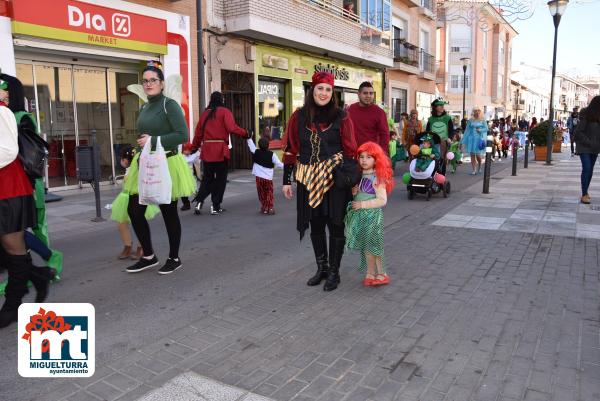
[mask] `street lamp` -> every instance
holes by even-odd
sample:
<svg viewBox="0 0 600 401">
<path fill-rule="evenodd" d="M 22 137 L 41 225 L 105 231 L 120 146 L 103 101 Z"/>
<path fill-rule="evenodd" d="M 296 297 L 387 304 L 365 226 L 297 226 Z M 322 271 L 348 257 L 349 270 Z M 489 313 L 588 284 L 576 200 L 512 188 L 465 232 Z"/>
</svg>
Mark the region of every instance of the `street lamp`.
<svg viewBox="0 0 600 401">
<path fill-rule="evenodd" d="M 463 66 L 462 65 L 463 73 L 463 102 L 462 109 L 463 121 L 467 119 L 466 112 L 466 108 L 465 104 L 466 100 L 466 75 L 467 67 L 469 66 L 470 62 L 470 58 L 466 57 L 460 59 L 461 62 L 462 60 Z"/>
<path fill-rule="evenodd" d="M 549 111 L 549 126 L 547 134 L 547 147 L 546 164 L 551 166 L 552 152 L 552 135 L 554 127 L 553 125 L 554 115 L 554 106 L 553 102 L 554 90 L 554 83 L 556 72 L 556 64 L 557 42 L 558 27 L 560 22 L 561 17 L 564 13 L 568 4 L 568 0 L 552 0 L 547 3 L 551 16 L 552 14 L 555 29 L 554 34 L 554 48 L 553 53 L 552 74 L 551 87 Z"/>
</svg>

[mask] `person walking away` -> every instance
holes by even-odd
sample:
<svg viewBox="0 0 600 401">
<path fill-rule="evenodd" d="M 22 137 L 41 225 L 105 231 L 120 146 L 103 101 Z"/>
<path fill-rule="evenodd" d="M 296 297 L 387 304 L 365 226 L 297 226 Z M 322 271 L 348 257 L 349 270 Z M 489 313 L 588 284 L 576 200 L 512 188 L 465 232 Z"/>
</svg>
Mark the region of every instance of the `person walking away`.
<svg viewBox="0 0 600 401">
<path fill-rule="evenodd" d="M 591 201 L 588 191 L 593 174 L 594 167 L 597 157 L 600 152 L 600 96 L 595 96 L 588 105 L 582 112 L 574 133 L 577 154 L 580 156 L 582 166 L 581 181 L 582 194 L 580 202 L 588 205 Z"/>
<path fill-rule="evenodd" d="M 118 259 L 123 260 L 129 258 L 137 260 L 143 255 L 143 250 L 141 244 L 137 247 L 136 253 L 132 253 L 132 247 L 133 243 L 129 228 L 130 219 L 128 213 L 128 207 L 130 199 L 130 195 L 127 190 L 123 189 L 115 199 L 111 206 L 111 220 L 118 222 L 118 230 L 124 246 L 122 252 L 118 255 Z M 135 155 L 135 149 L 131 146 L 124 146 L 120 152 L 120 164 L 126 171 L 123 181 L 123 185 L 125 188 L 125 184 L 128 179 L 128 172 L 133 159 Z M 159 207 L 155 205 L 149 205 L 146 210 L 145 215 L 146 220 L 153 219 L 160 211 Z"/>
<path fill-rule="evenodd" d="M 356 167 L 356 176 L 349 180 L 350 186 L 335 184 L 333 169 L 343 164 L 350 167 L 354 164 L 357 148 L 351 119 L 347 115 L 337 104 L 337 99 L 333 96 L 334 84 L 334 76 L 327 72 L 318 72 L 312 75 L 311 86 L 305 98 L 304 106 L 293 113 L 289 120 L 284 138 L 284 159 L 283 194 L 288 200 L 293 197 L 291 181 L 294 169 L 297 186 L 297 219 L 296 226 L 302 240 L 306 229 L 310 226 L 310 236 L 317 266 L 317 273 L 307 281 L 308 286 L 317 286 L 325 279 L 324 291 L 336 290 L 340 282 L 339 270 L 345 246 L 344 223 L 347 205 L 352 199 L 351 187 L 358 183 L 360 172 Z M 326 226 L 329 233 L 329 246 L 327 246 Z"/>
<path fill-rule="evenodd" d="M 181 239 L 181 225 L 177 208 L 177 202 L 179 198 L 191 195 L 195 189 L 195 182 L 184 158 L 178 150 L 178 145 L 185 143 L 189 137 L 189 132 L 181 106 L 174 100 L 167 97 L 163 94 L 164 85 L 164 76 L 161 63 L 154 61 L 150 61 L 143 71 L 142 78 L 143 89 L 148 98 L 148 102 L 142 107 L 137 120 L 137 130 L 139 134 L 137 144 L 141 150 L 149 140 L 153 151 L 156 146 L 158 138 L 166 153 L 168 168 L 172 183 L 171 203 L 158 205 L 166 227 L 169 244 L 169 256 L 163 266 L 158 270 L 158 274 L 170 274 L 181 267 L 182 263 L 179 257 L 179 250 Z M 131 163 L 127 180 L 124 184 L 124 188 L 130 195 L 128 207 L 128 213 L 135 233 L 143 248 L 143 256 L 133 265 L 126 268 L 126 273 L 137 273 L 158 265 L 159 261 L 153 250 L 150 228 L 145 215 L 148 207 L 139 203 L 139 189 L 138 184 L 140 151 L 137 151 Z"/>
<path fill-rule="evenodd" d="M 36 227 L 36 207 L 33 195 L 33 187 L 18 157 L 19 150 L 18 139 L 18 128 L 15 116 L 8 106 L 11 100 L 10 92 L 15 86 L 23 87 L 16 78 L 12 77 L 11 88 L 6 80 L 0 78 L 0 183 L 0 217 L 0 244 L 5 254 L 4 261 L 8 274 L 7 283 L 5 289 L 5 301 L 0 310 L 0 328 L 5 327 L 18 320 L 18 309 L 27 290 L 28 281 L 32 279 L 33 271 L 37 269 L 32 263 L 31 257 L 27 250 L 25 240 L 25 229 Z M 34 283 L 38 295 L 35 300 L 42 303 L 47 295 L 50 278 L 39 281 L 40 288 Z"/>
<path fill-rule="evenodd" d="M 402 133 L 402 141 L 407 151 L 412 145 L 416 144 L 416 136 L 422 132 L 423 132 L 422 122 L 419 119 L 417 110 L 411 110 L 409 118 L 404 126 Z"/>
<path fill-rule="evenodd" d="M 482 156 L 485 152 L 485 141 L 487 137 L 488 126 L 479 107 L 475 107 L 472 114 L 472 118 L 468 120 L 464 136 L 462 142 L 465 147 L 466 152 L 470 154 L 472 169 L 471 175 L 475 175 L 481 173 Z M 481 146 L 482 142 L 484 146 Z"/>
<path fill-rule="evenodd" d="M 385 270 L 384 247 L 383 208 L 387 202 L 387 197 L 391 192 L 394 186 L 394 181 L 389 160 L 379 145 L 373 142 L 368 142 L 358 147 L 357 151 L 359 164 L 362 171 L 361 183 L 352 189 L 353 201 L 348 205 L 345 221 L 345 233 L 347 240 L 347 249 L 359 251 L 361 256 L 359 270 L 366 273 L 363 283 L 364 286 L 377 286 L 389 284 L 390 279 Z"/>
<path fill-rule="evenodd" d="M 571 156 L 575 156 L 575 137 L 574 132 L 580 121 L 579 109 L 576 105 L 573 109 L 573 111 L 567 120 L 567 127 L 569 131 L 570 137 L 571 152 Z"/>
<path fill-rule="evenodd" d="M 431 103 L 432 111 L 431 115 L 428 120 L 425 131 L 437 134 L 440 138 L 440 153 L 445 156 L 447 152 L 447 147 L 452 141 L 454 134 L 454 125 L 451 116 L 445 111 L 444 106 L 448 103 L 441 98 L 438 98 Z M 446 162 L 442 166 L 442 174 L 446 176 Z"/>
<path fill-rule="evenodd" d="M 389 140 L 390 139 L 387 118 L 384 110 L 374 103 L 375 97 L 373 86 L 370 82 L 366 81 L 360 84 L 358 94 L 359 102 L 353 104 L 348 108 L 347 113 L 353 124 L 357 147 L 364 143 L 370 141 L 377 143 L 384 149 L 387 155 Z"/>
<path fill-rule="evenodd" d="M 275 167 L 283 169 L 284 166 L 275 153 L 269 150 L 269 140 L 263 136 L 258 142 L 259 147 L 257 149 L 251 137 L 247 139 L 247 144 L 251 153 L 253 154 L 253 168 L 252 172 L 255 177 L 258 196 L 261 206 L 260 213 L 268 215 L 275 215 L 274 204 L 273 175 Z"/>
<path fill-rule="evenodd" d="M 232 113 L 224 104 L 224 99 L 221 92 L 215 91 L 211 95 L 209 104 L 201 115 L 195 130 L 195 134 L 192 144 L 192 153 L 200 149 L 200 157 L 203 162 L 203 174 L 204 178 L 196 197 L 197 203 L 196 210 L 200 211 L 206 198 L 211 194 L 211 215 L 218 215 L 223 212 L 222 203 L 227 181 L 228 167 L 228 162 L 230 158 L 229 141 L 229 135 L 233 134 L 246 138 L 250 137 L 248 132 L 236 124 Z"/>
</svg>

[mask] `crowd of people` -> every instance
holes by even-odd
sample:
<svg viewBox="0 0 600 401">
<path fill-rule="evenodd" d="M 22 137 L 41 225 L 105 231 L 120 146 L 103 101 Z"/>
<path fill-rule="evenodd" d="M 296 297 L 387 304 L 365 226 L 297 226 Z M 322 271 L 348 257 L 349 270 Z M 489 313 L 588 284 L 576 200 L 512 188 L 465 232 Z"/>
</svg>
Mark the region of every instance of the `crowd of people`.
<svg viewBox="0 0 600 401">
<path fill-rule="evenodd" d="M 315 72 L 302 107 L 293 112 L 286 126 L 282 160 L 269 148 L 269 137 L 254 138 L 249 131 L 237 125 L 220 92 L 212 93 L 208 107 L 201 114 L 191 143 L 183 111 L 177 103 L 164 94 L 164 77 L 160 63 L 150 62 L 143 71 L 142 86 L 148 100 L 141 108 L 137 122 L 138 138 L 135 145 L 121 149 L 120 164 L 126 171 L 122 191 L 112 203 L 112 219 L 117 222 L 124 247 L 118 259 L 135 259 L 135 263 L 125 269 L 126 273 L 138 273 L 161 264 L 152 244 L 148 220 L 162 213 L 168 237 L 169 253 L 158 274 L 170 274 L 183 266 L 179 253 L 182 236 L 177 204 L 182 199 L 182 210 L 190 209 L 189 197 L 195 193 L 195 213 L 201 213 L 205 200 L 211 195 L 210 215 L 221 215 L 225 210 L 222 205 L 226 187 L 231 133 L 247 139 L 248 152 L 252 153 L 253 167 L 261 215 L 274 215 L 274 168 L 283 168 L 282 192 L 286 199 L 296 198 L 296 227 L 301 241 L 308 229 L 317 271 L 307 280 L 307 285 L 316 286 L 324 282 L 323 291 L 333 291 L 341 284 L 340 267 L 344 251 L 353 250 L 361 253 L 359 269 L 365 273 L 363 284 L 371 288 L 388 284 L 390 279 L 385 267 L 383 217 L 383 209 L 394 186 L 394 169 L 398 161 L 410 161 L 410 172 L 423 177 L 432 175 L 432 166 L 439 166 L 438 175 L 445 176 L 447 166 L 455 174 L 464 154 L 469 155 L 473 176 L 480 173 L 488 133 L 492 134 L 494 158 L 506 158 L 511 147 L 522 146 L 528 132 L 538 124 L 534 117 L 531 122 L 504 118 L 487 122 L 480 108 L 475 107 L 470 118 L 457 127 L 445 108 L 446 102 L 440 98 L 431 103 L 432 111 L 424 127 L 415 109 L 403 116 L 399 131 L 388 121 L 385 111 L 375 103 L 375 94 L 371 83 L 363 81 L 358 90 L 359 102 L 343 109 L 334 95 L 334 76 L 327 72 Z M 37 300 L 46 299 L 49 282 L 58 274 L 50 261 L 57 253 L 49 249 L 48 268 L 33 267 L 29 251 L 41 248 L 31 239 L 30 228 L 40 239 L 39 220 L 44 215 L 36 210 L 36 177 L 29 177 L 18 156 L 19 148 L 17 139 L 21 132 L 18 98 L 23 98 L 20 83 L 2 78 L 0 82 L 0 115 L 2 142 L 0 149 L 0 180 L 11 183 L 0 188 L 2 263 L 8 271 L 5 302 L 0 312 L 0 328 L 16 320 L 18 308 L 31 280 L 37 292 Z M 600 97 L 596 97 L 582 113 L 574 112 L 567 124 L 582 163 L 582 203 L 590 203 L 588 190 L 600 145 Z M 145 183 L 140 174 L 140 163 L 144 163 L 145 147 L 156 153 L 163 147 L 171 185 L 170 202 L 162 203 L 141 201 Z M 135 251 L 128 224 L 131 224 L 139 245 Z"/>
</svg>

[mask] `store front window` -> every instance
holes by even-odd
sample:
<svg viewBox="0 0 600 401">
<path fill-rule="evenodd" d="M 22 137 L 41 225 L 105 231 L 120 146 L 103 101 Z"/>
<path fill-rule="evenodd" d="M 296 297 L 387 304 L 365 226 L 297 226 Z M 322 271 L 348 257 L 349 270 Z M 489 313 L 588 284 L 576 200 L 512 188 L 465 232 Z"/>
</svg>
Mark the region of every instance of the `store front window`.
<svg viewBox="0 0 600 401">
<path fill-rule="evenodd" d="M 270 138 L 272 148 L 281 147 L 281 140 L 284 133 L 287 113 L 286 104 L 286 81 L 272 78 L 260 77 L 258 82 L 259 122 L 260 136 Z"/>
<path fill-rule="evenodd" d="M 396 123 L 400 122 L 401 118 L 401 114 L 407 112 L 407 89 L 392 88 L 391 98 L 392 114 L 393 118 Z"/>
<path fill-rule="evenodd" d="M 137 72 L 123 73 L 113 71 L 109 69 L 75 65 L 28 62 L 17 62 L 17 76 L 23 82 L 26 100 L 29 108 L 36 118 L 40 133 L 49 144 L 49 153 L 46 180 L 46 186 L 50 188 L 77 185 L 76 146 L 91 144 L 94 133 L 100 156 L 100 177 L 102 181 L 112 181 L 120 168 L 118 161 L 118 146 L 122 143 L 135 144 L 135 121 L 139 104 L 137 97 L 127 92 L 126 85 L 139 81 Z M 128 99 L 124 105 L 123 96 Z"/>
</svg>

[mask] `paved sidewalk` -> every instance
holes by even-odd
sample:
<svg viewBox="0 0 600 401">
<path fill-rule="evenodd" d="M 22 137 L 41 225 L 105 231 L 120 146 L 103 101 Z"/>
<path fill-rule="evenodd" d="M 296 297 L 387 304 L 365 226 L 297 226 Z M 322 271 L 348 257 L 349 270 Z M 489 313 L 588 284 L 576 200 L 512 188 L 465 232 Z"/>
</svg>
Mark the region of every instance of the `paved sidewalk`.
<svg viewBox="0 0 600 401">
<path fill-rule="evenodd" d="M 436 221 L 434 225 L 544 234 L 559 235 L 581 238 L 593 238 L 600 239 L 600 210 L 592 205 L 584 205 L 579 203 L 581 165 L 578 157 L 571 157 L 568 152 L 553 155 L 553 166 L 547 166 L 542 162 L 531 162 L 528 169 L 523 169 L 521 163 L 516 177 L 508 176 L 499 180 L 491 179 L 490 194 L 481 194 L 481 185 L 474 186 L 469 190 L 477 195 Z M 600 181 L 594 179 L 590 188 L 590 193 L 600 193 Z"/>
</svg>

